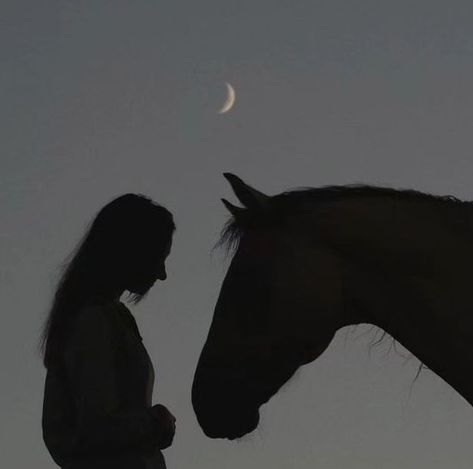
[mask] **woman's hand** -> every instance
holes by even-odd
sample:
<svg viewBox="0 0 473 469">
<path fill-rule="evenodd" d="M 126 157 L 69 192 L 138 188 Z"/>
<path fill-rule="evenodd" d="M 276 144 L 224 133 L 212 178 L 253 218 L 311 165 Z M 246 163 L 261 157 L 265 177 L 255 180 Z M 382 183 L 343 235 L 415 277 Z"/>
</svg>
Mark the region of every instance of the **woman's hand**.
<svg viewBox="0 0 473 469">
<path fill-rule="evenodd" d="M 171 413 L 165 406 L 160 404 L 157 404 L 152 407 L 151 411 L 153 416 L 157 419 L 161 427 L 161 433 L 158 444 L 160 449 L 165 449 L 171 446 L 174 436 L 176 427 L 175 423 L 176 419 Z"/>
</svg>

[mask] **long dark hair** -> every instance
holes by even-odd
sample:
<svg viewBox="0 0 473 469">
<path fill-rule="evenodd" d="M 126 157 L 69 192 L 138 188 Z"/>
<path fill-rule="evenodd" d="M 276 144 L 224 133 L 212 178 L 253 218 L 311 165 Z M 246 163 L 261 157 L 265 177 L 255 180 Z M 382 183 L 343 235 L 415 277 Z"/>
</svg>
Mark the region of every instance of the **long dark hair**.
<svg viewBox="0 0 473 469">
<path fill-rule="evenodd" d="M 60 358 L 61 347 L 71 319 L 84 305 L 103 300 L 119 287 L 124 266 L 133 266 L 146 256 L 158 250 L 163 250 L 170 241 L 175 228 L 172 214 L 167 209 L 141 194 L 125 194 L 113 200 L 102 208 L 88 228 L 82 239 L 63 265 L 63 272 L 60 277 L 49 313 L 42 330 L 40 342 L 40 352 L 43 356 L 43 363 L 46 368 L 57 363 Z M 143 295 L 130 293 L 131 301 L 136 304 L 142 299 Z"/>
</svg>

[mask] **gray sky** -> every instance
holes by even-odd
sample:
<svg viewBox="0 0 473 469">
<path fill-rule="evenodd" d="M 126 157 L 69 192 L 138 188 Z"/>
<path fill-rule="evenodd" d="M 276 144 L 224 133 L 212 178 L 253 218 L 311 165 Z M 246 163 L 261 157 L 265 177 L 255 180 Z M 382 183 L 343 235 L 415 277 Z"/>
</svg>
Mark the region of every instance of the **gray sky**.
<svg viewBox="0 0 473 469">
<path fill-rule="evenodd" d="M 423 190 L 472 200 L 473 74 L 473 5 L 470 1 L 288 0 L 151 1 L 2 0 L 0 19 L 1 167 L 0 293 L 2 301 L 0 356 L 2 376 L 0 439 L 0 459 L 4 468 L 55 468 L 42 440 L 40 423 L 45 372 L 35 348 L 61 264 L 100 207 L 118 195 L 128 191 L 145 193 L 174 212 L 178 228 L 168 266 L 168 281 L 156 285 L 142 305 L 132 309 L 156 370 L 154 401 L 166 404 L 179 420 L 174 446 L 164 452 L 169 469 L 344 468 L 408 469 L 471 468 L 473 417 L 472 408 L 440 378 L 425 370 L 410 389 L 418 367 L 417 359 L 406 360 L 384 345 L 367 354 L 372 333 L 359 337 L 366 328 L 341 331 L 325 354 L 316 362 L 304 367 L 293 382 L 263 407 L 261 429 L 238 443 L 207 439 L 200 430 L 190 405 L 190 389 L 196 362 L 207 333 L 215 301 L 227 265 L 221 255 L 209 253 L 227 216 L 219 197 L 236 201 L 221 173 L 229 170 L 270 195 L 293 187 L 362 182 Z M 237 104 L 227 115 L 216 114 L 225 99 L 225 80 L 235 85 Z"/>
</svg>

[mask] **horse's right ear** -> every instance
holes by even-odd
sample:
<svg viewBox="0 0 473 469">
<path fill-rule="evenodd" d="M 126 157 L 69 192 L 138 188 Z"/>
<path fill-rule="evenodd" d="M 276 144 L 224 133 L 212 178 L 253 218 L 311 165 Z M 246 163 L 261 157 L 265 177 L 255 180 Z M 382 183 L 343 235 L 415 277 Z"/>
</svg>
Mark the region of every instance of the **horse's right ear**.
<svg viewBox="0 0 473 469">
<path fill-rule="evenodd" d="M 231 173 L 225 172 L 227 173 L 223 173 L 224 177 L 228 180 L 233 190 L 240 201 L 244 206 L 251 210 L 262 210 L 266 209 L 269 203 L 269 196 L 251 187 L 245 183 L 237 176 Z"/>
<path fill-rule="evenodd" d="M 221 200 L 225 206 L 235 218 L 238 218 L 245 210 L 244 208 L 236 206 L 232 204 L 228 201 L 226 199 L 222 198 Z"/>
</svg>

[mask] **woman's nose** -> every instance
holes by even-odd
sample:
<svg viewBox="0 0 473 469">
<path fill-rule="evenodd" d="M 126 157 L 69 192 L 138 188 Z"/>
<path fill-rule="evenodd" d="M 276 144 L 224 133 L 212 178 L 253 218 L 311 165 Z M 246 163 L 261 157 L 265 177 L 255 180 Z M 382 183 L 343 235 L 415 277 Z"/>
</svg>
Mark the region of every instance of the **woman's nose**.
<svg viewBox="0 0 473 469">
<path fill-rule="evenodd" d="M 164 265 L 162 268 L 158 270 L 157 275 L 156 273 L 157 279 L 158 279 L 162 281 L 166 280 L 167 276 L 167 275 Z"/>
</svg>

